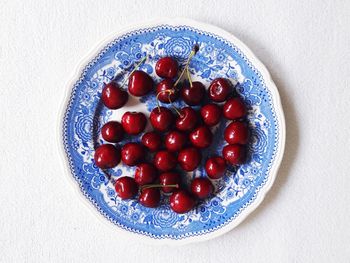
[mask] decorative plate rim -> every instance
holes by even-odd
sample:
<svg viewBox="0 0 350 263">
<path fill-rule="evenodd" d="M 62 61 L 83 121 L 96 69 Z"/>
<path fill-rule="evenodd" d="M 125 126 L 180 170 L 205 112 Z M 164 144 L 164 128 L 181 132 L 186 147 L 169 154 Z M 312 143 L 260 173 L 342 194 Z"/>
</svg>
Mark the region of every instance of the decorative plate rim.
<svg viewBox="0 0 350 263">
<path fill-rule="evenodd" d="M 129 236 L 148 243 L 179 245 L 208 240 L 224 234 L 228 232 L 237 226 L 253 211 L 259 206 L 272 186 L 275 179 L 283 157 L 286 132 L 284 115 L 280 98 L 277 88 L 272 79 L 270 74 L 266 68 L 258 58 L 253 53 L 249 48 L 232 34 L 218 27 L 189 19 L 185 18 L 163 18 L 147 22 L 138 23 L 111 34 L 106 38 L 98 43 L 78 64 L 74 73 L 68 80 L 64 96 L 62 100 L 58 123 L 58 134 L 59 152 L 62 159 L 67 180 L 80 198 L 94 215 L 98 215 L 99 219 L 119 233 L 126 233 L 125 229 L 108 220 L 100 212 L 96 213 L 96 207 L 83 193 L 70 168 L 70 163 L 64 147 L 62 140 L 64 133 L 64 121 L 67 108 L 69 106 L 73 88 L 83 72 L 86 66 L 98 55 L 102 48 L 106 46 L 118 37 L 128 33 L 131 31 L 164 25 L 175 26 L 186 26 L 205 31 L 218 36 L 234 44 L 248 58 L 251 63 L 260 73 L 271 95 L 278 124 L 278 135 L 279 139 L 275 154 L 274 161 L 271 165 L 269 173 L 265 184 L 261 185 L 259 192 L 249 205 L 246 206 L 233 220 L 222 226 L 210 232 L 186 237 L 180 239 L 162 238 L 156 238 L 133 231 L 127 231 L 134 234 Z"/>
</svg>

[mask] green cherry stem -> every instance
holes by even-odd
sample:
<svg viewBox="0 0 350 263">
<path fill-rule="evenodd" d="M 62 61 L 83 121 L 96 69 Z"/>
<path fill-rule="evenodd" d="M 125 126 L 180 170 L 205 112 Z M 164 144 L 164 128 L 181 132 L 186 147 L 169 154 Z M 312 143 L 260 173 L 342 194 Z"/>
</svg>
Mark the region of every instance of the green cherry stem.
<svg viewBox="0 0 350 263">
<path fill-rule="evenodd" d="M 190 53 L 186 63 L 185 68 L 184 68 L 176 82 L 175 82 L 174 86 L 175 88 L 180 81 L 185 73 L 186 72 L 188 77 L 189 83 L 190 81 L 190 85 L 192 88 L 192 81 L 190 75 L 189 69 L 189 64 L 194 55 L 196 54 L 198 50 L 198 46 L 195 45 L 191 51 L 191 53 Z"/>
<path fill-rule="evenodd" d="M 142 190 L 150 188 L 155 188 L 170 187 L 179 188 L 179 184 L 171 184 L 167 185 L 157 184 L 150 184 L 148 185 L 144 185 L 141 187 L 141 191 Z"/>
<path fill-rule="evenodd" d="M 178 109 L 174 106 L 172 101 L 170 97 L 174 92 L 174 90 L 168 89 L 166 90 L 160 91 L 156 96 L 156 100 L 159 113 L 160 111 L 160 106 L 159 95 L 163 93 L 168 93 L 168 98 L 169 102 L 174 110 L 175 110 L 178 115 L 181 116 L 181 115 Z"/>
<path fill-rule="evenodd" d="M 146 56 L 141 59 L 135 66 L 134 68 L 124 80 L 122 84 L 121 83 L 121 87 L 123 87 L 130 77 L 131 75 L 132 74 L 147 60 L 148 56 L 147 54 Z"/>
</svg>

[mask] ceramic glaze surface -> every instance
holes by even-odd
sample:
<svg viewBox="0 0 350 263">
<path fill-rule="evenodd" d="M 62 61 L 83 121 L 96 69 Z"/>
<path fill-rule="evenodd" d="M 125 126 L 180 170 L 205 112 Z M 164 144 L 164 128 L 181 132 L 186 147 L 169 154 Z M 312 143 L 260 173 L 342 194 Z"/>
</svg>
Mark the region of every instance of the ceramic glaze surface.
<svg viewBox="0 0 350 263">
<path fill-rule="evenodd" d="M 259 196 L 263 196 L 268 189 L 264 188 L 265 184 L 273 180 L 280 160 L 277 161 L 276 155 L 281 155 L 284 142 L 284 125 L 283 118 L 276 112 L 277 108 L 282 112 L 273 95 L 276 90 L 267 85 L 271 81 L 266 79 L 251 57 L 247 56 L 235 42 L 206 31 L 185 25 L 161 25 L 131 31 L 117 37 L 104 47 L 85 65 L 80 77 L 76 79 L 66 109 L 63 122 L 63 140 L 65 152 L 69 162 L 71 173 L 83 194 L 105 218 L 121 228 L 157 239 L 178 240 L 210 234 L 224 227 L 232 228 L 240 215 L 247 212 Z M 112 111 L 105 108 L 101 102 L 101 92 L 104 85 L 112 80 L 122 83 L 137 62 L 147 55 L 149 59 L 139 68 L 152 76 L 157 83 L 161 79 L 155 75 L 154 66 L 158 59 L 165 56 L 175 57 L 182 68 L 192 48 L 196 44 L 200 46 L 199 52 L 193 57 L 189 67 L 194 80 L 202 81 L 207 88 L 211 81 L 218 77 L 228 78 L 234 86 L 236 91 L 244 100 L 248 108 L 248 120 L 251 131 L 251 137 L 249 145 L 249 161 L 238 168 L 230 167 L 222 179 L 213 181 L 216 189 L 216 195 L 201 203 L 187 214 L 176 214 L 169 209 L 168 198 L 163 198 L 161 206 L 155 209 L 143 207 L 135 200 L 122 200 L 116 196 L 113 183 L 119 176 L 133 176 L 134 169 L 120 164 L 113 169 L 108 170 L 109 177 L 95 166 L 93 159 L 95 146 L 105 143 L 99 134 L 103 124 L 111 120 L 120 120 L 124 111 L 143 111 L 148 117 L 150 112 L 156 105 L 155 93 L 139 98 L 129 96 L 129 102 L 121 109 Z M 208 156 L 220 155 L 224 145 L 223 132 L 228 122 L 223 121 L 213 128 L 214 140 L 212 146 L 203 151 L 202 165 L 192 173 L 182 175 L 189 181 L 194 177 L 206 176 L 203 165 Z M 141 140 L 139 136 L 132 136 L 125 139 L 122 143 Z M 175 106 L 180 108 L 186 104 L 176 101 Z M 171 107 L 165 104 L 161 106 Z"/>
</svg>

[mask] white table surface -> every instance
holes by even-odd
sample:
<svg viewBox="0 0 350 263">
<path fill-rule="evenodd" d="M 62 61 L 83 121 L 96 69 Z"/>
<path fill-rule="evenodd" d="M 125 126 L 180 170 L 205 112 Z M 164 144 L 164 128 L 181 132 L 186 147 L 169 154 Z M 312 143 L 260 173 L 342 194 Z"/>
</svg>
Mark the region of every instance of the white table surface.
<svg viewBox="0 0 350 263">
<path fill-rule="evenodd" d="M 350 119 L 349 115 L 350 95 L 350 1 L 197 1 L 114 1 L 0 1 L 0 177 L 0 262 L 182 262 L 350 262 Z M 179 247 L 161 247 L 145 244 L 116 233 L 88 210 L 78 197 L 66 178 L 58 150 L 57 137 L 58 116 L 68 81 L 82 57 L 107 35 L 128 25 L 159 17 L 182 16 L 213 24 L 231 32 L 248 45 L 269 69 L 280 92 L 286 117 L 287 135 L 285 156 L 274 186 L 261 206 L 238 227 L 224 236 L 207 242 Z"/>
</svg>

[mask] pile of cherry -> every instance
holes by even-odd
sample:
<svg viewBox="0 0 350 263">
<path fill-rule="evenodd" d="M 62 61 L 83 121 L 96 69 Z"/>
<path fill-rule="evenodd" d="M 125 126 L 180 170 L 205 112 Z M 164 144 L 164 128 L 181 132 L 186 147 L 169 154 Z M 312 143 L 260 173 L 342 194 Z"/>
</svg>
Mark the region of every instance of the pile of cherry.
<svg viewBox="0 0 350 263">
<path fill-rule="evenodd" d="M 156 86 L 156 97 L 158 106 L 151 111 L 149 119 L 154 131 L 144 133 L 141 139 L 141 143 L 130 142 L 125 144 L 120 148 L 112 144 L 104 144 L 96 148 L 94 159 L 97 166 L 104 170 L 117 166 L 121 160 L 125 165 L 136 166 L 134 178 L 126 176 L 118 178 L 115 182 L 115 189 L 118 196 L 123 199 L 129 199 L 137 196 L 140 203 L 147 207 L 156 207 L 160 204 L 161 192 L 171 196 L 169 200 L 171 209 L 178 213 L 185 213 L 191 210 L 196 204 L 198 200 L 202 200 L 212 195 L 214 190 L 212 182 L 206 177 L 194 178 L 188 188 L 182 184 L 181 174 L 173 169 L 177 167 L 186 172 L 194 171 L 201 163 L 201 150 L 210 146 L 213 139 L 211 128 L 216 125 L 224 118 L 233 121 L 225 128 L 224 138 L 228 144 L 222 149 L 222 156 L 212 156 L 205 161 L 205 170 L 209 179 L 218 179 L 223 176 L 228 165 L 236 166 L 246 162 L 246 147 L 249 137 L 249 132 L 247 124 L 244 120 L 246 113 L 246 108 L 242 99 L 235 94 L 232 85 L 227 79 L 219 78 L 213 80 L 207 91 L 201 82 L 192 82 L 188 67 L 191 59 L 199 49 L 194 48 L 191 53 L 184 68 L 176 82 L 172 81 L 178 74 L 178 64 L 176 60 L 170 57 L 165 57 L 158 60 L 155 67 L 156 74 L 164 79 Z M 144 96 L 153 90 L 155 81 L 146 73 L 137 69 L 144 61 L 143 59 L 128 76 L 128 92 L 113 81 L 105 85 L 102 92 L 102 100 L 105 106 L 110 109 L 119 109 L 127 103 L 129 94 L 138 97 Z M 133 136 L 143 133 L 147 123 L 147 117 L 142 112 L 124 112 L 120 122 L 114 121 L 107 122 L 101 129 L 102 136 L 105 141 L 112 143 L 122 142 L 125 133 Z M 188 106 L 177 110 L 172 104 L 172 109 L 160 106 L 159 101 L 166 104 L 171 104 L 180 97 Z M 198 113 L 192 106 L 202 105 L 207 95 L 211 102 L 202 106 Z M 145 161 L 145 156 L 153 154 L 153 163 Z M 187 81 L 179 83 L 186 73 Z"/>
</svg>

